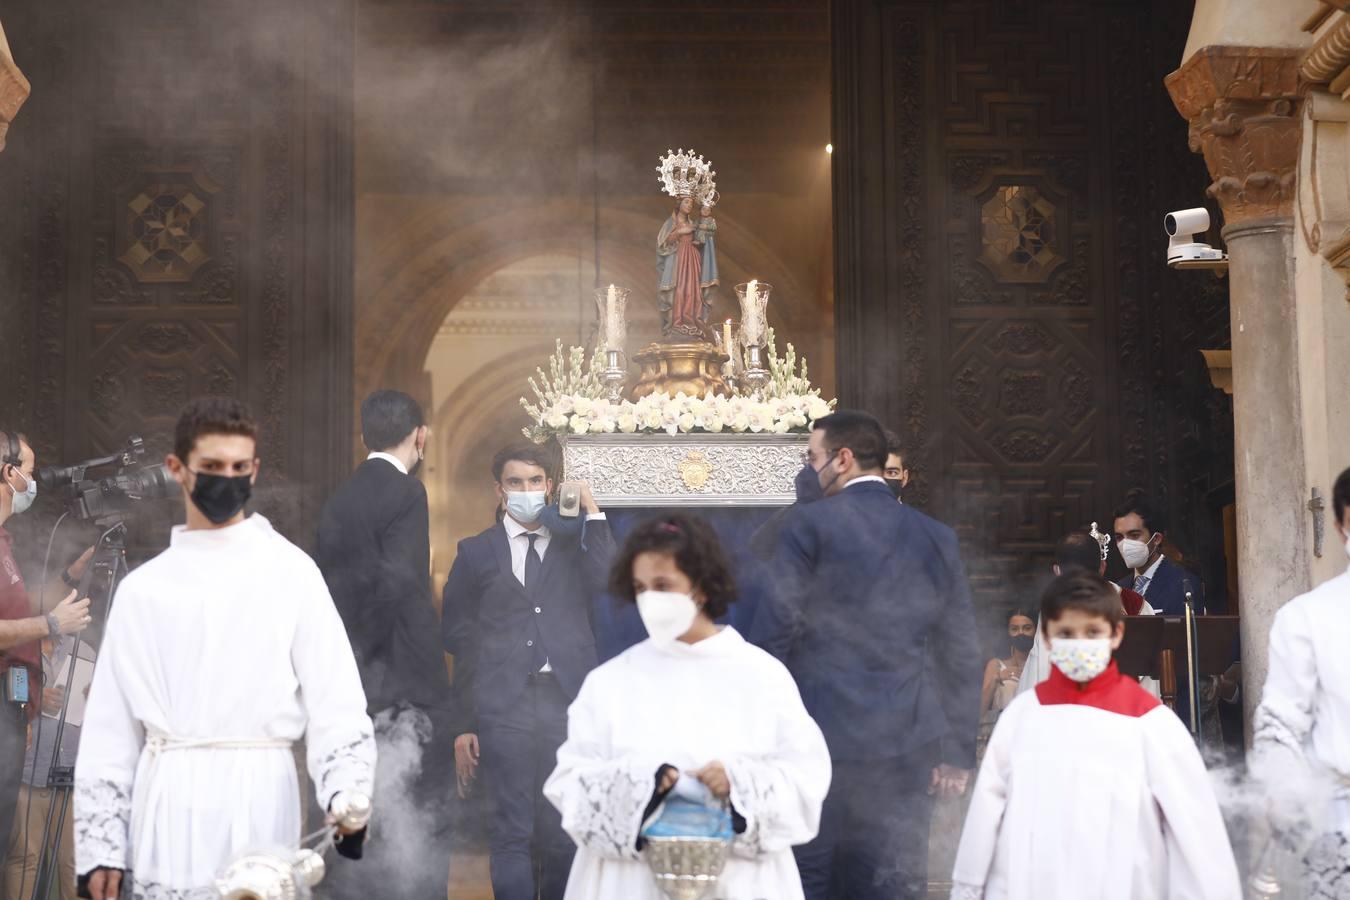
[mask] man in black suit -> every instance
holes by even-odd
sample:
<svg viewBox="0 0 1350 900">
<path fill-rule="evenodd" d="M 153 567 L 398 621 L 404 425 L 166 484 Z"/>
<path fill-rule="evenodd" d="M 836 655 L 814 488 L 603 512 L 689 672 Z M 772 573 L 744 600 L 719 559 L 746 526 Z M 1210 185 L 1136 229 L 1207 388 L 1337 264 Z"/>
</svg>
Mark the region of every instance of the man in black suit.
<svg viewBox="0 0 1350 900">
<path fill-rule="evenodd" d="M 549 476 L 552 460 L 543 447 L 524 443 L 499 451 L 491 466 L 504 516 L 498 524 L 460 543 L 444 591 L 442 626 L 445 650 L 454 655 L 454 689 L 458 721 L 455 757 L 462 792 L 475 780 L 480 757 L 495 816 L 492 826 L 490 869 L 495 900 L 561 900 L 575 847 L 562 829 L 560 816 L 542 795 L 543 782 L 555 767 L 557 750 L 567 736 L 567 710 L 587 673 L 599 663 L 591 615 L 594 601 L 603 592 L 616 549 L 608 524 L 585 483 L 580 484 L 583 518 L 567 519 L 546 508 L 555 488 Z"/>
<path fill-rule="evenodd" d="M 1161 511 L 1144 496 L 1136 493 L 1130 495 L 1115 511 L 1114 529 L 1119 549 L 1131 574 L 1119 582 L 1121 587 L 1131 589 L 1144 597 L 1158 615 L 1183 616 L 1186 596 L 1190 592 L 1194 613 L 1205 613 L 1203 583 L 1198 576 L 1164 556 L 1162 548 L 1166 538 L 1166 521 Z"/>
<path fill-rule="evenodd" d="M 413 398 L 399 391 L 379 390 L 367 397 L 361 407 L 362 437 L 370 455 L 326 502 L 320 517 L 316 558 L 353 646 L 371 714 L 382 742 L 415 740 L 424 747 L 420 780 L 408 785 L 399 773 L 399 784 L 380 784 L 387 792 L 407 785 L 414 793 L 408 803 L 390 802 L 381 828 L 387 835 L 428 840 L 448 838 L 444 800 L 449 790 L 451 726 L 449 680 L 444 656 L 437 638 L 438 622 L 431 595 L 428 499 L 424 485 L 415 477 L 428 435 L 421 409 Z M 388 874 L 378 862 L 391 841 L 372 842 L 366 851 L 375 865 L 338 866 L 326 882 L 326 893 L 353 898 L 369 896 L 369 880 Z M 408 898 L 445 897 L 446 871 L 423 865 L 426 884 L 402 882 Z M 404 814 L 409 821 L 391 821 L 391 816 Z M 415 873 L 400 871 L 404 880 Z"/>
<path fill-rule="evenodd" d="M 761 603 L 752 632 L 752 639 L 787 664 L 830 747 L 834 772 L 817 839 L 796 849 L 806 900 L 835 896 L 858 900 L 893 900 L 926 894 L 927 842 L 933 795 L 960 796 L 974 767 L 982 663 L 967 582 L 953 531 L 896 499 L 882 477 L 887 445 L 881 425 L 864 413 L 840 412 L 815 422 L 806 459 L 816 472 L 826 499 L 797 510 L 781 530 L 775 564 L 781 575 L 773 601 Z"/>
</svg>

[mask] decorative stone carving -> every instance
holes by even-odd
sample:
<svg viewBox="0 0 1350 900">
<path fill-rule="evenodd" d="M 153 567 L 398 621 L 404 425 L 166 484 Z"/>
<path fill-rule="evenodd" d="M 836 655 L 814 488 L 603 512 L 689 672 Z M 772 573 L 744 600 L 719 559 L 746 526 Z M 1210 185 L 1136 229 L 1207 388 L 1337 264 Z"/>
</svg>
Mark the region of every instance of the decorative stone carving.
<svg viewBox="0 0 1350 900">
<path fill-rule="evenodd" d="M 1297 51 L 1290 49 L 1239 47 L 1208 47 L 1201 50 L 1164 81 L 1178 111 L 1190 123 L 1189 142 L 1192 151 L 1202 153 L 1214 181 L 1206 192 L 1223 206 L 1226 227 L 1250 220 L 1291 216 L 1300 139 L 1300 105 L 1302 101 Z"/>
<path fill-rule="evenodd" d="M 599 504 L 607 507 L 732 506 L 786 506 L 795 502 L 794 479 L 801 466 L 808 435 L 591 435 L 566 437 L 562 442 L 565 477 L 589 482 Z"/>
<path fill-rule="evenodd" d="M 1320 91 L 1312 91 L 1305 105 L 1304 139 L 1301 151 L 1299 197 L 1300 221 L 1305 239 L 1310 249 L 1319 254 L 1350 284 L 1350 102 Z"/>
<path fill-rule="evenodd" d="M 5 148 L 6 136 L 10 124 L 31 92 L 31 85 L 13 60 L 2 26 L 0 26 L 0 152 Z"/>
</svg>

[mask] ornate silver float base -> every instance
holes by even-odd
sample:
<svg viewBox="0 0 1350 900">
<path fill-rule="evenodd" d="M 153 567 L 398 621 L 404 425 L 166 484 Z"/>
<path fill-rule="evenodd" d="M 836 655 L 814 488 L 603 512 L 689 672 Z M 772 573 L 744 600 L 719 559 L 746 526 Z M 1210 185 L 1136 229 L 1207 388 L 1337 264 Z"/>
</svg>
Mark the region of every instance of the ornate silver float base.
<svg viewBox="0 0 1350 900">
<path fill-rule="evenodd" d="M 601 507 L 726 506 L 787 506 L 795 501 L 794 481 L 809 437 L 805 434 L 774 435 L 758 434 L 691 434 L 685 435 L 615 434 L 573 436 L 562 438 L 565 478 L 588 481 Z"/>
</svg>

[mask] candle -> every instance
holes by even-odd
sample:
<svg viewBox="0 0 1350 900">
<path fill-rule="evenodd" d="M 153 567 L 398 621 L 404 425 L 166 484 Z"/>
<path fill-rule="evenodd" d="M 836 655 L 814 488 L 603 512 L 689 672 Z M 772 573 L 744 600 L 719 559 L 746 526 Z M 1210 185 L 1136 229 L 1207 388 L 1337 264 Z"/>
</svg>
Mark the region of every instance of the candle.
<svg viewBox="0 0 1350 900">
<path fill-rule="evenodd" d="M 732 351 L 732 321 L 729 317 L 725 322 L 723 331 L 724 349 L 729 355 Z"/>
</svg>

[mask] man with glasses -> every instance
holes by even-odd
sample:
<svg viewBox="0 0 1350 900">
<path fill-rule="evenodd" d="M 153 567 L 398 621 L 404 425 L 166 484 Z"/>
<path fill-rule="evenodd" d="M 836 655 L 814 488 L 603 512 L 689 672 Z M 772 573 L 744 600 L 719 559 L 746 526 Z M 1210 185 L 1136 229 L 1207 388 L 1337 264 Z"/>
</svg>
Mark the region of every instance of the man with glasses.
<svg viewBox="0 0 1350 900">
<path fill-rule="evenodd" d="M 892 900 L 926 894 L 927 845 L 933 795 L 960 796 L 974 765 L 982 664 L 968 588 L 954 532 L 910 506 L 898 503 L 882 476 L 887 454 L 887 438 L 875 418 L 860 412 L 839 412 L 815 422 L 806 457 L 825 499 L 794 510 L 780 532 L 772 569 L 780 576 L 773 594 L 760 604 L 752 631 L 753 640 L 784 661 L 796 679 L 808 710 L 824 731 L 835 771 L 816 840 L 796 849 L 806 900 L 846 897 L 850 900 Z"/>
</svg>

